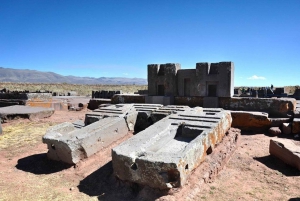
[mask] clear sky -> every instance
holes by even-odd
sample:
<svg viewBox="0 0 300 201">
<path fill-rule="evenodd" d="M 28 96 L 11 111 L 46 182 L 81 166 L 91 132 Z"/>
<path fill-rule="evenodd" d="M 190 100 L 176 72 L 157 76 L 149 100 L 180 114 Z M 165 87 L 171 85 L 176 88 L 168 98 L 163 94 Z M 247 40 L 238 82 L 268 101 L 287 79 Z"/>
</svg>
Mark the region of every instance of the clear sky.
<svg viewBox="0 0 300 201">
<path fill-rule="evenodd" d="M 171 0 L 104 0 L 90 1 L 20 0 L 0 0 L 0 66 L 10 68 L 50 71 L 64 75 L 99 77 L 132 77 L 147 78 L 147 64 L 154 63 L 180 63 L 183 68 L 195 68 L 196 62 L 210 62 L 233 61 L 235 66 L 235 85 L 260 86 L 269 86 L 300 85 L 300 0 L 294 0 L 226 0 L 197 0 L 193 1 L 185 0 L 181 1 Z"/>
</svg>

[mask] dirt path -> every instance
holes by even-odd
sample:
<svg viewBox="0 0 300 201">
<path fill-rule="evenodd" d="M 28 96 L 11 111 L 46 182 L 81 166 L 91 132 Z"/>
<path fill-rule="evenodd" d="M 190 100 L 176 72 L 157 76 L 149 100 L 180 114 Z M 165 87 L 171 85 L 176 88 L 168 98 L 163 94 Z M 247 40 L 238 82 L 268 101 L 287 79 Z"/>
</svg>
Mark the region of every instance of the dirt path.
<svg viewBox="0 0 300 201">
<path fill-rule="evenodd" d="M 47 160 L 46 154 L 47 150 L 46 145 L 42 144 L 41 139 L 48 127 L 64 121 L 72 121 L 84 118 L 85 111 L 78 112 L 57 112 L 50 118 L 34 122 L 26 120 L 21 120 L 3 124 L 4 135 L 0 136 L 0 200 L 133 200 L 139 198 L 141 193 L 151 193 L 151 190 L 143 191 L 140 186 L 120 181 L 113 176 L 111 160 L 111 148 L 132 136 L 131 133 L 104 150 L 90 158 L 74 166 L 63 165 L 62 163 Z M 244 133 L 241 137 L 240 145 L 224 168 L 212 183 L 202 185 L 198 185 L 197 189 L 190 189 L 194 192 L 199 192 L 196 195 L 197 200 L 288 200 L 293 201 L 300 200 L 300 171 L 286 165 L 279 160 L 269 155 L 268 149 L 270 137 L 263 134 L 255 134 L 255 135 Z M 187 190 L 186 195 L 182 195 L 182 200 L 185 200 L 189 193 Z M 149 199 L 153 199 L 153 196 L 149 194 Z M 160 192 L 153 190 L 153 194 Z M 190 182 L 198 182 L 191 179 Z M 141 197 L 147 198 L 147 194 Z M 299 141 L 295 142 L 300 145 Z"/>
</svg>

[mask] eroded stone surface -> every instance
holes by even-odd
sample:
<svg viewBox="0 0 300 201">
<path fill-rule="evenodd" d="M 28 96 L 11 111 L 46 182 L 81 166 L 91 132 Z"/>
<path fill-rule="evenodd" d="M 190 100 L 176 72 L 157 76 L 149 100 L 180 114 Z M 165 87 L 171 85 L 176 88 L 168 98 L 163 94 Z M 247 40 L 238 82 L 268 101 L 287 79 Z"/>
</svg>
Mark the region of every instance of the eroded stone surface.
<svg viewBox="0 0 300 201">
<path fill-rule="evenodd" d="M 165 189 L 182 186 L 192 171 L 204 160 L 207 153 L 211 153 L 215 145 L 220 142 L 231 125 L 232 120 L 229 112 L 222 109 L 207 109 L 197 108 L 189 109 L 189 108 L 184 111 L 173 114 L 159 121 L 120 145 L 112 149 L 112 160 L 115 175 L 121 179 L 147 185 L 156 188 Z"/>
<path fill-rule="evenodd" d="M 229 111 L 231 112 L 232 120 L 232 127 L 239 128 L 243 130 L 262 130 L 267 129 L 271 127 L 271 121 L 268 117 L 268 114 L 263 112 L 258 112 L 240 111 Z"/>
<path fill-rule="evenodd" d="M 226 98 L 220 97 L 219 100 L 219 107 L 230 110 L 247 111 L 256 111 L 265 112 L 269 114 L 271 118 L 272 117 L 281 118 L 279 117 L 287 118 L 292 117 L 296 108 L 296 100 L 292 98 L 244 98 L 246 97 L 240 98 L 241 97 Z"/>
<path fill-rule="evenodd" d="M 271 139 L 270 142 L 269 150 L 270 154 L 275 156 L 283 161 L 288 164 L 295 167 L 299 170 L 300 170 L 300 147 L 294 144 L 291 140 L 287 139 L 280 139 L 276 138 L 278 139 Z"/>
<path fill-rule="evenodd" d="M 82 159 L 86 158 L 108 146 L 113 142 L 125 136 L 129 130 L 133 130 L 137 116 L 137 112 L 133 106 L 133 104 L 123 105 L 105 105 L 97 111 L 86 114 L 85 124 L 83 126 L 83 122 L 77 121 L 72 124 L 67 122 L 49 128 L 43 138 L 43 143 L 46 143 L 48 147 L 48 151 L 47 155 L 49 159 L 60 161 L 71 164 L 75 164 Z"/>
<path fill-rule="evenodd" d="M 27 118 L 32 120 L 36 119 L 40 119 L 49 117 L 54 113 L 54 109 L 52 108 L 33 107 L 27 106 L 16 105 L 12 106 L 4 107 L 0 108 L 0 117 L 4 120 L 10 120 L 16 118 Z"/>
<path fill-rule="evenodd" d="M 159 108 L 151 113 L 151 118 L 153 122 L 153 123 L 157 122 L 162 119 L 166 117 L 171 114 L 175 113 L 182 112 L 189 108 L 188 106 L 169 105 L 168 105 Z"/>
<path fill-rule="evenodd" d="M 157 110 L 163 106 L 164 105 L 158 104 L 134 104 L 134 108 L 137 110 L 138 114 L 134 129 L 135 133 L 137 133 L 145 129 L 154 123 L 151 118 L 151 116 L 152 112 Z"/>
<path fill-rule="evenodd" d="M 281 134 L 282 133 L 279 127 L 273 127 L 269 128 L 268 132 L 272 135 L 276 136 Z"/>
</svg>

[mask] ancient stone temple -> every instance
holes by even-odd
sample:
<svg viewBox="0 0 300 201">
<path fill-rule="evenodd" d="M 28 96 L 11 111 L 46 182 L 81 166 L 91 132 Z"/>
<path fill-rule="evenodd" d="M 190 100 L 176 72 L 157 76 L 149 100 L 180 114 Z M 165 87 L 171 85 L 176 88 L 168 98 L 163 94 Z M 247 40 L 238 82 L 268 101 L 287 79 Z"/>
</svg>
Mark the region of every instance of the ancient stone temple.
<svg viewBox="0 0 300 201">
<path fill-rule="evenodd" d="M 158 64 L 148 64 L 148 102 L 154 103 L 158 101 L 163 101 L 160 103 L 168 104 L 172 104 L 172 99 L 176 96 L 183 96 L 188 97 L 192 96 L 209 97 L 214 97 L 216 98 L 211 98 L 207 101 L 212 101 L 218 97 L 232 97 L 234 94 L 234 66 L 233 62 L 205 63 L 197 63 L 195 69 L 181 69 L 181 65 L 176 63 Z"/>
</svg>

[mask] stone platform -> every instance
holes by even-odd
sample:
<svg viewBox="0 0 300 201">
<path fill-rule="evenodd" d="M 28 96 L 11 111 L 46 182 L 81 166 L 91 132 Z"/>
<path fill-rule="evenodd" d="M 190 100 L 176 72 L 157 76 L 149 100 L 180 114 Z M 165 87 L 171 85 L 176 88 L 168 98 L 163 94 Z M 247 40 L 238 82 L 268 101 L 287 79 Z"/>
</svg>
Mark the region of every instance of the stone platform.
<svg viewBox="0 0 300 201">
<path fill-rule="evenodd" d="M 191 172 L 205 159 L 206 155 L 211 153 L 216 145 L 221 141 L 230 127 L 232 121 L 230 112 L 219 109 L 205 109 L 199 108 L 189 108 L 176 114 L 172 114 L 156 123 L 123 143 L 112 150 L 112 161 L 115 175 L 121 179 L 149 186 L 154 188 L 165 189 L 183 186 Z"/>
<path fill-rule="evenodd" d="M 54 109 L 53 108 L 33 107 L 27 106 L 16 105 L 12 106 L 4 107 L 0 108 L 0 117 L 4 120 L 11 120 L 17 118 L 27 118 L 31 120 L 45 118 L 49 117 L 54 113 Z"/>
</svg>

